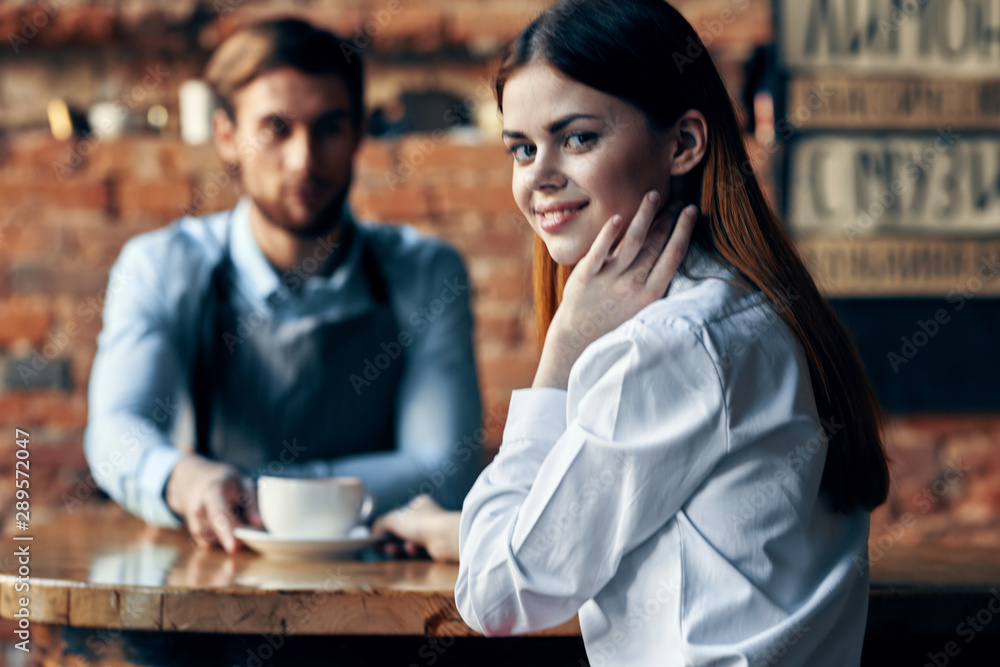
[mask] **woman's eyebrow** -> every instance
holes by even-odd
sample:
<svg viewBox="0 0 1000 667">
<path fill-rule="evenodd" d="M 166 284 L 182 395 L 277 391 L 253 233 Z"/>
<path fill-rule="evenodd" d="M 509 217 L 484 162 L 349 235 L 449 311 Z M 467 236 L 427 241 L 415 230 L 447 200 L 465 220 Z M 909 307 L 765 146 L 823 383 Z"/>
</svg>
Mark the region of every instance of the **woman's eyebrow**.
<svg viewBox="0 0 1000 667">
<path fill-rule="evenodd" d="M 600 119 L 599 116 L 591 114 L 579 114 L 571 114 L 555 121 L 546 128 L 550 134 L 554 134 L 562 130 L 574 121 L 582 119 Z M 514 130 L 503 130 L 502 136 L 506 138 L 519 139 L 524 139 L 525 135 L 521 132 Z"/>
</svg>

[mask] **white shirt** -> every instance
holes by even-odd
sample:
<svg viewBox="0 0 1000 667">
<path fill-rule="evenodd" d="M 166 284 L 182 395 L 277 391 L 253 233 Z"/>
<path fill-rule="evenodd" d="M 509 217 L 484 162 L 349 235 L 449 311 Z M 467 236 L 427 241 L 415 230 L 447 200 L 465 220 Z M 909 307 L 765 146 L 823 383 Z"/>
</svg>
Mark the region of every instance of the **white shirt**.
<svg viewBox="0 0 1000 667">
<path fill-rule="evenodd" d="M 578 613 L 590 665 L 798 665 L 842 667 L 859 664 L 868 604 L 867 541 L 870 516 L 862 509 L 850 515 L 833 514 L 819 492 L 828 435 L 841 426 L 819 420 L 803 350 L 779 316 L 756 295 L 723 279 L 733 276 L 693 246 L 685 265 L 692 278 L 677 274 L 665 296 L 589 346 L 572 368 L 567 389 L 524 389 L 513 392 L 501 449 L 465 499 L 461 520 L 457 606 L 467 624 L 489 636 L 538 631 L 563 623 Z"/>
</svg>

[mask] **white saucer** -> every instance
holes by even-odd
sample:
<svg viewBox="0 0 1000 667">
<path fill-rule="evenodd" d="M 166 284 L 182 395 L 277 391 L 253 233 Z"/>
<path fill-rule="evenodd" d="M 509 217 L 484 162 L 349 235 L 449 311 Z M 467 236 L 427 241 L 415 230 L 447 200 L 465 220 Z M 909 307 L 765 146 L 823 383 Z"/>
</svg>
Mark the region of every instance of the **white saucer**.
<svg viewBox="0 0 1000 667">
<path fill-rule="evenodd" d="M 321 538 L 312 539 L 300 538 L 287 539 L 274 537 L 265 531 L 244 526 L 234 528 L 234 535 L 252 549 L 269 558 L 288 560 L 314 560 L 348 558 L 365 547 L 377 541 L 371 537 L 367 528 L 363 526 L 357 526 L 348 533 L 348 537 L 335 539 Z"/>
</svg>

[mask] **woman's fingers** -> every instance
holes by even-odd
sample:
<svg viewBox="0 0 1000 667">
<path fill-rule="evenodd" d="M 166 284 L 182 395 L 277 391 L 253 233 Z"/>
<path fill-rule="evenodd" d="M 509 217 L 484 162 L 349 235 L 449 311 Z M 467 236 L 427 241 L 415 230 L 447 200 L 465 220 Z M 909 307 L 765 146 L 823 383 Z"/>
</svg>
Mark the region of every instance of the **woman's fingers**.
<svg viewBox="0 0 1000 667">
<path fill-rule="evenodd" d="M 621 232 L 623 221 L 622 217 L 616 214 L 606 222 L 599 232 L 590 249 L 581 261 L 587 273 L 593 275 L 600 271 L 604 264 Z"/>
<path fill-rule="evenodd" d="M 614 260 L 622 272 L 632 265 L 636 257 L 642 249 L 646 240 L 647 234 L 654 219 L 660 203 L 659 192 L 651 191 L 644 196 L 635 215 L 625 231 L 621 241 L 615 251 Z"/>
<path fill-rule="evenodd" d="M 698 210 L 696 206 L 690 205 L 682 210 L 666 245 L 660 253 L 648 274 L 645 281 L 647 286 L 656 292 L 658 298 L 662 296 L 679 268 L 687 252 L 689 243 L 698 217 Z"/>
<path fill-rule="evenodd" d="M 667 244 L 669 240 L 682 211 L 683 205 L 677 201 L 669 205 L 651 224 L 644 243 L 632 266 L 634 282 L 640 285 L 644 285 Z"/>
</svg>

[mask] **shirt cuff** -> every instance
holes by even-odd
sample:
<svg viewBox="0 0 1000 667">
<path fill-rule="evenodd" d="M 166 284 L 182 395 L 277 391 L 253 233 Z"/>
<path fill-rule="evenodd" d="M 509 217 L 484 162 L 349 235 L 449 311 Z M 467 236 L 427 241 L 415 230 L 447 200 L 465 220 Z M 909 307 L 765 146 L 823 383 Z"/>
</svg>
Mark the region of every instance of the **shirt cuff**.
<svg viewBox="0 0 1000 667">
<path fill-rule="evenodd" d="M 143 459 L 139 476 L 140 494 L 140 514 L 145 521 L 166 527 L 181 527 L 183 522 L 169 507 L 165 498 L 166 485 L 170 475 L 178 462 L 186 456 L 185 452 L 171 446 L 150 446 Z"/>
<path fill-rule="evenodd" d="M 567 393 L 566 389 L 550 388 L 530 388 L 516 390 L 512 392 L 503 438 L 504 442 L 523 440 L 541 441 L 554 444 L 567 428 L 566 415 Z"/>
</svg>

